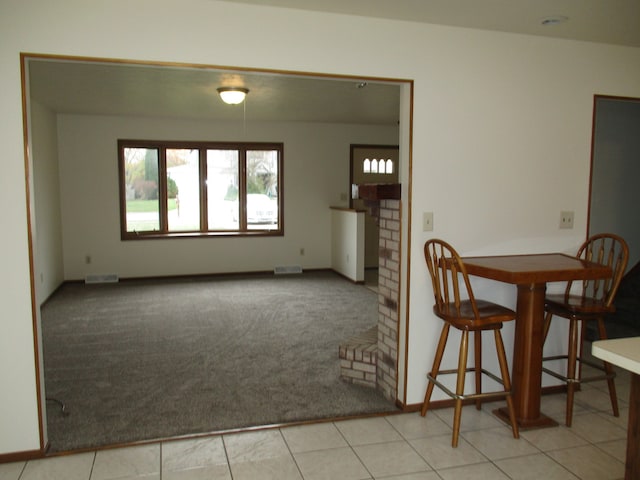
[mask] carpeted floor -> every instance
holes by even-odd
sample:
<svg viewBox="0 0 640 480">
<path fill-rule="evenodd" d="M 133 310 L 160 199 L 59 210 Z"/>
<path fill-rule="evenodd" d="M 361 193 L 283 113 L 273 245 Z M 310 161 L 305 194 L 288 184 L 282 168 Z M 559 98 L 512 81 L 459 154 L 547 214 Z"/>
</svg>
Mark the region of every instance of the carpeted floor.
<svg viewBox="0 0 640 480">
<path fill-rule="evenodd" d="M 46 396 L 64 401 L 68 414 L 64 416 L 56 402 L 47 403 L 48 433 L 52 451 L 62 451 L 262 425 L 393 411 L 396 406 L 373 389 L 350 385 L 339 380 L 338 344 L 342 341 L 377 324 L 377 295 L 366 287 L 352 283 L 331 272 L 312 272 L 299 275 L 207 277 L 174 280 L 132 281 L 100 285 L 66 284 L 42 307 Z"/>
</svg>

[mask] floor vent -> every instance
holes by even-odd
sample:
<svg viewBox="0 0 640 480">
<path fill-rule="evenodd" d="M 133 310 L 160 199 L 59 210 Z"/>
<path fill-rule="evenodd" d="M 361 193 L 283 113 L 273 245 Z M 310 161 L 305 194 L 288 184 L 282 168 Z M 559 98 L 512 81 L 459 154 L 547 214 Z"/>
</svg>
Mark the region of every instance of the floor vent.
<svg viewBox="0 0 640 480">
<path fill-rule="evenodd" d="M 93 275 L 87 275 L 85 278 L 85 284 L 113 283 L 117 283 L 119 280 L 118 274 L 95 274 Z"/>
<path fill-rule="evenodd" d="M 298 265 L 294 265 L 296 266 L 276 266 L 274 269 L 274 274 L 298 274 L 303 272 L 302 267 Z"/>
</svg>

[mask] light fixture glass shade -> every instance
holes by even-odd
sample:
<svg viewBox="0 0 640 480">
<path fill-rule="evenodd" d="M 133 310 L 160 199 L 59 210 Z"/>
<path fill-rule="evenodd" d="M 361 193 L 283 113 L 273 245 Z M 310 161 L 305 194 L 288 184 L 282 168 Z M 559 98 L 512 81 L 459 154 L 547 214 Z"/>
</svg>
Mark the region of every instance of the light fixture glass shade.
<svg viewBox="0 0 640 480">
<path fill-rule="evenodd" d="M 217 90 L 221 98 L 225 103 L 230 104 L 238 104 L 243 102 L 246 95 L 249 91 L 248 89 L 239 87 L 221 87 L 217 89 Z"/>
</svg>

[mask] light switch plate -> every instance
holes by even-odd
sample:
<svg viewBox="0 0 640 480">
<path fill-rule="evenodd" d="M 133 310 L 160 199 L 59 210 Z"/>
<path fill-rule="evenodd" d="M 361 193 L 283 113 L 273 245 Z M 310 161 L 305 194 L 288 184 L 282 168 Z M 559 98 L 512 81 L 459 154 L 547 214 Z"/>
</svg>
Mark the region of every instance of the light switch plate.
<svg viewBox="0 0 640 480">
<path fill-rule="evenodd" d="M 429 231 L 433 231 L 433 212 L 423 212 L 423 231 L 425 232 Z"/>
</svg>

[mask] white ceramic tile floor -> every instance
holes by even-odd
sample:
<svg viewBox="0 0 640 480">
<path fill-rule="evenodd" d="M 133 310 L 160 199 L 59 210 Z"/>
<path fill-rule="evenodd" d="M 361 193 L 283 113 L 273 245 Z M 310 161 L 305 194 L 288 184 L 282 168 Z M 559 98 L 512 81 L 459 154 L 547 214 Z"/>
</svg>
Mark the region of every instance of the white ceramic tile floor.
<svg viewBox="0 0 640 480">
<path fill-rule="evenodd" d="M 453 409 L 430 410 L 425 418 L 413 413 L 278 428 L 189 439 L 167 441 L 144 445 L 57 456 L 25 462 L 0 464 L 0 480 L 326 480 L 445 480 L 482 479 L 615 480 L 623 478 L 626 443 L 626 421 L 628 413 L 627 378 L 623 372 L 617 380 L 621 418 L 612 417 L 608 403 L 601 401 L 607 385 L 590 384 L 577 393 L 573 427 L 564 427 L 564 395 L 544 396 L 541 409 L 562 424 L 558 427 L 521 432 L 521 439 L 513 439 L 509 427 L 496 420 L 491 412 L 497 404 L 485 404 L 479 412 L 472 406 L 463 407 L 459 448 L 450 447 Z"/>
</svg>

